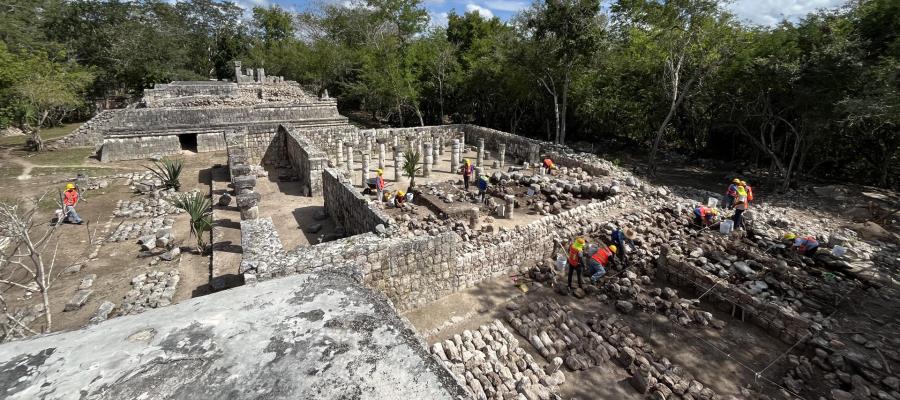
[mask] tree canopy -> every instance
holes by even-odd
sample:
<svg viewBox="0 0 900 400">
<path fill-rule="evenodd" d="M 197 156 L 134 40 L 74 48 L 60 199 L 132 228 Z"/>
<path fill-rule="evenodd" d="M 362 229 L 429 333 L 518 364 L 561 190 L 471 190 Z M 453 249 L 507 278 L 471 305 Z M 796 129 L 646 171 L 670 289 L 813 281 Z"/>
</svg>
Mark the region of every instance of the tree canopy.
<svg viewBox="0 0 900 400">
<path fill-rule="evenodd" d="M 859 0 L 837 11 L 822 11 L 768 28 L 743 24 L 715 0 L 617 0 L 604 10 L 599 0 L 539 0 L 508 21 L 484 17 L 476 12 L 448 14 L 446 27 L 432 25 L 421 0 L 354 0 L 342 3 L 326 2 L 298 13 L 274 6 L 244 10 L 233 2 L 212 0 L 161 1 L 23 0 L 5 8 L 0 21 L 0 125 L 20 124 L 45 125 L 87 116 L 94 101 L 114 96 L 136 97 L 152 84 L 174 80 L 231 79 L 231 61 L 236 59 L 338 97 L 342 110 L 378 123 L 398 126 L 458 122 L 473 123 L 537 138 L 571 144 L 585 142 L 610 151 L 622 146 L 651 153 L 651 159 L 674 149 L 698 157 L 720 158 L 770 170 L 783 189 L 792 186 L 800 176 L 851 180 L 888 186 L 896 183 L 900 161 L 900 2 L 889 0 Z M 34 118 L 49 110 L 44 121 Z"/>
</svg>

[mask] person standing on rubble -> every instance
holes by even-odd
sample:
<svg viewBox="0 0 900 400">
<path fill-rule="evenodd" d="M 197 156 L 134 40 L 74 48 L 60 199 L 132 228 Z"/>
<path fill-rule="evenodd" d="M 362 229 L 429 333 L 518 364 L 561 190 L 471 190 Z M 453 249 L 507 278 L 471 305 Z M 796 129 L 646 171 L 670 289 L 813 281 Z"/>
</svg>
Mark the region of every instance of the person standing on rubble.
<svg viewBox="0 0 900 400">
<path fill-rule="evenodd" d="M 377 197 L 379 201 L 383 201 L 384 197 L 385 181 L 383 177 L 383 169 L 376 169 L 375 186 L 377 193 Z"/>
<path fill-rule="evenodd" d="M 611 234 L 611 242 L 614 243 L 618 250 L 617 252 L 615 251 L 617 257 L 623 264 L 626 268 L 630 264 L 627 255 L 627 246 L 629 245 L 634 246 L 634 233 L 631 229 L 624 231 L 618 226 L 614 228 Z"/>
<path fill-rule="evenodd" d="M 735 198 L 734 209 L 734 214 L 732 217 L 733 225 L 733 229 L 737 230 L 740 229 L 744 229 L 742 214 L 746 210 L 748 206 L 747 193 L 745 187 L 740 183 L 737 188 L 737 197 Z"/>
<path fill-rule="evenodd" d="M 577 275 L 578 284 L 580 288 L 583 288 L 582 279 L 583 261 L 584 253 L 585 239 L 578 237 L 570 246 L 568 250 L 567 262 L 568 264 L 568 289 L 572 291 L 572 281 L 573 273 Z"/>
<path fill-rule="evenodd" d="M 731 183 L 728 187 L 726 193 L 724 197 L 723 205 L 723 209 L 727 210 L 732 208 L 735 202 L 737 195 L 737 188 L 741 181 L 740 179 L 734 178 Z"/>
<path fill-rule="evenodd" d="M 469 190 L 469 184 L 471 176 L 474 170 L 474 168 L 471 163 L 470 159 L 465 159 L 463 164 L 461 168 L 461 173 L 463 177 L 464 188 L 467 193 Z"/>
<path fill-rule="evenodd" d="M 591 245 L 588 251 L 585 255 L 585 263 L 588 267 L 588 274 L 592 283 L 596 284 L 607 272 L 607 267 L 612 260 L 611 258 L 617 253 L 618 248 L 615 244 L 608 247 L 601 247 L 598 245 Z"/>
</svg>

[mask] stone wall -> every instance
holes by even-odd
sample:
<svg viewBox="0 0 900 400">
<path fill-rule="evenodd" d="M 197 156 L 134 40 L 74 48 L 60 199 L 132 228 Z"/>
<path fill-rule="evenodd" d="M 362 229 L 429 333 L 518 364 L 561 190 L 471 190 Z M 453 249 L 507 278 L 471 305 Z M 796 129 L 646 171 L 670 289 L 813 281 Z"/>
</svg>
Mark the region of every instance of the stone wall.
<svg viewBox="0 0 900 400">
<path fill-rule="evenodd" d="M 191 131 L 199 128 L 208 129 L 239 125 L 249 125 L 255 123 L 263 123 L 274 127 L 280 124 L 307 120 L 346 122 L 346 117 L 341 116 L 335 107 L 327 104 L 323 105 L 309 105 L 236 107 L 206 108 L 141 108 L 120 110 L 110 122 L 111 126 L 107 131 L 107 136 L 130 136 L 179 131 Z"/>
<path fill-rule="evenodd" d="M 609 176 L 612 169 L 612 164 L 605 160 L 600 159 L 592 155 L 584 153 L 576 153 L 568 149 L 560 149 L 561 146 L 547 146 L 542 153 L 550 157 L 557 165 L 572 168 L 580 168 L 586 172 L 594 176 Z"/>
<path fill-rule="evenodd" d="M 800 340 L 811 336 L 810 328 L 811 322 L 789 309 L 758 300 L 745 291 L 727 282 L 720 282 L 721 279 L 690 263 L 678 260 L 668 260 L 664 256 L 658 264 L 657 275 L 676 285 L 690 289 L 698 294 L 706 294 L 704 300 L 718 305 L 724 311 L 731 312 L 738 318 L 746 319 L 765 330 L 773 336 L 779 338 L 785 343 L 793 344 Z M 716 290 L 708 290 L 715 286 Z"/>
<path fill-rule="evenodd" d="M 375 231 L 377 225 L 381 225 L 386 228 L 389 224 L 389 217 L 378 209 L 371 207 L 369 200 L 360 193 L 339 170 L 332 168 L 325 168 L 323 172 L 323 185 L 324 206 L 327 214 L 342 226 L 349 236 Z"/>
<path fill-rule="evenodd" d="M 322 195 L 322 190 L 323 171 L 328 165 L 328 160 L 327 155 L 316 147 L 312 145 L 303 137 L 296 132 L 283 126 L 279 126 L 279 132 L 285 140 L 286 154 L 294 170 L 298 175 L 300 183 L 303 185 L 304 194 L 310 196 L 317 196 Z"/>
<path fill-rule="evenodd" d="M 498 144 L 502 143 L 506 144 L 506 157 L 508 161 L 512 158 L 519 161 L 538 162 L 541 155 L 543 142 L 509 133 L 474 125 L 460 125 L 465 135 L 466 145 L 477 145 L 478 139 L 483 138 L 485 141 L 485 146 L 487 150 L 497 151 Z"/>
<path fill-rule="evenodd" d="M 216 133 L 197 134 L 197 152 L 199 153 L 223 150 L 226 149 L 225 141 L 223 132 L 214 132 Z"/>
<path fill-rule="evenodd" d="M 178 136 L 172 135 L 166 136 L 153 136 L 126 138 L 120 138 L 104 139 L 101 152 L 101 161 L 104 162 L 150 158 L 156 156 L 164 156 L 178 154 L 182 151 Z"/>
<path fill-rule="evenodd" d="M 116 119 L 118 114 L 125 110 L 117 109 L 115 110 L 104 110 L 100 112 L 88 121 L 84 123 L 69 134 L 50 143 L 50 146 L 54 148 L 61 148 L 85 146 L 93 146 L 99 148 L 103 143 L 103 132 L 112 120 Z"/>
</svg>

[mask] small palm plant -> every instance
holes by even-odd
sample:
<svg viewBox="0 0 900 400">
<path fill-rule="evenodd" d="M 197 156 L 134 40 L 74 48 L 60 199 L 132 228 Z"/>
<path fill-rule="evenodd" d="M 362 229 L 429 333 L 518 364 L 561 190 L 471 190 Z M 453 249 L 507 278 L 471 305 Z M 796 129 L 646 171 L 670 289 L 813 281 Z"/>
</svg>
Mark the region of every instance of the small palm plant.
<svg viewBox="0 0 900 400">
<path fill-rule="evenodd" d="M 179 160 L 172 160 L 164 158 L 163 160 L 155 161 L 153 166 L 145 166 L 145 168 L 152 172 L 157 178 L 161 180 L 164 188 L 166 189 L 173 188 L 177 191 L 180 190 L 180 176 L 183 166 L 183 161 Z"/>
<path fill-rule="evenodd" d="M 414 180 L 417 173 L 419 173 L 421 168 L 420 163 L 420 154 L 416 151 L 410 150 L 404 151 L 404 161 L 403 168 L 404 174 L 410 178 L 410 183 L 407 192 L 415 186 Z"/>
<path fill-rule="evenodd" d="M 208 248 L 208 244 L 203 237 L 206 233 L 211 231 L 212 223 L 212 211 L 210 199 L 198 192 L 191 193 L 182 193 L 175 196 L 168 201 L 175 207 L 181 209 L 187 212 L 190 217 L 190 233 L 192 237 L 196 237 L 198 253 L 204 254 Z"/>
</svg>

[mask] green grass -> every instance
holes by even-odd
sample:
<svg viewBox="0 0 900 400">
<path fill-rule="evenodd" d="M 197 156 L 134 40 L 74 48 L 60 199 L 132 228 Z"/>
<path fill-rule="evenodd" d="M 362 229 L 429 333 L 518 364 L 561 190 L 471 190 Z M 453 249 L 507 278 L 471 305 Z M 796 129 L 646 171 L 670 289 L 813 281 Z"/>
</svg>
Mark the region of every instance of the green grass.
<svg viewBox="0 0 900 400">
<path fill-rule="evenodd" d="M 10 178 L 14 179 L 18 176 L 23 172 L 23 168 L 17 164 L 7 163 L 3 163 L 5 164 L 0 164 L 0 179 L 6 178 Z"/>
<path fill-rule="evenodd" d="M 46 141 L 50 141 L 66 135 L 72 132 L 79 127 L 83 123 L 70 123 L 55 127 L 42 129 L 40 135 Z M 20 136 L 16 136 L 0 138 L 0 146 L 23 146 L 28 138 L 27 134 Z"/>
<path fill-rule="evenodd" d="M 73 166 L 69 167 L 34 167 L 31 172 L 31 176 L 41 176 L 64 175 L 73 177 L 80 173 L 92 177 L 113 175 L 121 173 L 131 172 L 135 170 L 115 168 L 102 168 L 87 166 Z"/>
<path fill-rule="evenodd" d="M 51 151 L 45 151 L 38 153 L 29 153 L 19 154 L 24 159 L 36 165 L 56 165 L 63 166 L 74 165 L 79 165 L 87 161 L 87 158 L 95 154 L 95 150 L 89 146 L 85 148 L 74 148 Z"/>
</svg>

